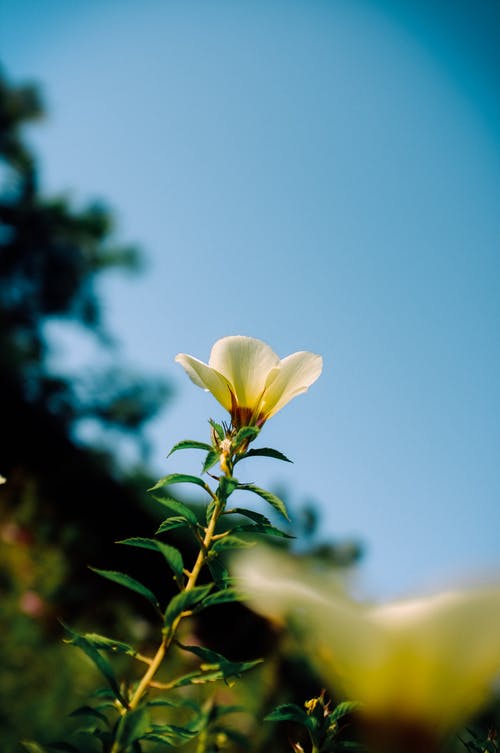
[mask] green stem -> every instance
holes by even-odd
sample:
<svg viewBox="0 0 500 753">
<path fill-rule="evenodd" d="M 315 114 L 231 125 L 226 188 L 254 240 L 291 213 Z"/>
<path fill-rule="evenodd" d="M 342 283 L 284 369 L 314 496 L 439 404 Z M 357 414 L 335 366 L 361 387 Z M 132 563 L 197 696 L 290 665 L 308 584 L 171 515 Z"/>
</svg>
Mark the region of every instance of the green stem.
<svg viewBox="0 0 500 753">
<path fill-rule="evenodd" d="M 155 655 L 130 700 L 126 713 L 133 710 L 137 707 L 161 665 L 175 637 L 178 627 L 184 616 L 180 614 L 174 621 L 169 631 L 164 635 L 161 643 Z M 223 510 L 223 506 L 218 498 L 214 496 L 216 503 L 213 513 L 206 529 L 197 558 L 187 580 L 184 591 L 191 591 L 195 586 L 213 540 L 218 519 Z M 109 753 L 120 753 L 119 743 L 115 741 Z"/>
</svg>

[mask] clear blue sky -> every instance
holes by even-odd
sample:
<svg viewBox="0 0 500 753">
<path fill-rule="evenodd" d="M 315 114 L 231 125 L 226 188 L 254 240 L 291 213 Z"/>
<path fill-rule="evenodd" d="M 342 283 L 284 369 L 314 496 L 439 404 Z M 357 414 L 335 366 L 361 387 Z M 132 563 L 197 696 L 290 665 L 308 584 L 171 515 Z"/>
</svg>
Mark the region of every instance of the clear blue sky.
<svg viewBox="0 0 500 753">
<path fill-rule="evenodd" d="M 43 87 L 50 117 L 30 135 L 41 158 L 45 191 L 69 193 L 77 205 L 101 197 L 117 212 L 119 240 L 140 242 L 149 263 L 141 277 L 108 279 L 102 286 L 108 326 L 120 339 L 129 363 L 169 378 L 177 389 L 176 401 L 151 428 L 154 466 L 160 476 L 175 470 L 198 470 L 198 454 L 164 460 L 169 447 L 183 437 L 207 439 L 207 417 L 223 418 L 215 400 L 191 384 L 173 358 L 180 351 L 207 359 L 213 341 L 226 334 L 247 334 L 265 339 L 282 356 L 303 348 L 324 354 L 324 374 L 307 395 L 299 397 L 266 425 L 262 440 L 294 458 L 293 467 L 266 460 L 248 470 L 261 486 L 286 486 L 294 506 L 311 497 L 321 503 L 323 538 L 355 537 L 366 543 L 363 577 L 372 593 L 385 596 L 424 586 L 452 575 L 500 566 L 500 248 L 500 7 L 496 0 L 440 2 L 365 0 L 143 0 L 73 0 L 3 0 L 0 22 L 0 51 L 6 72 L 13 81 L 35 80 Z M 71 333 L 61 338 L 67 363 L 82 368 L 91 352 Z"/>
</svg>

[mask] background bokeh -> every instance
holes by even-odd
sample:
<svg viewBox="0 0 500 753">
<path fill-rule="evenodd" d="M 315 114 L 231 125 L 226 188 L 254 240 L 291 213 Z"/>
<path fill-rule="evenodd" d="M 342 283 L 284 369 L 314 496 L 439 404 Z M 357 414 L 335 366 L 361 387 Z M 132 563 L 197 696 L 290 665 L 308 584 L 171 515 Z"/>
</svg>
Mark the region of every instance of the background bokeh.
<svg viewBox="0 0 500 753">
<path fill-rule="evenodd" d="M 223 418 L 215 400 L 190 384 L 172 358 L 181 350 L 207 360 L 212 342 L 227 334 L 247 334 L 267 340 L 280 356 L 303 348 L 324 354 L 324 372 L 318 383 L 265 426 L 265 442 L 295 459 L 292 467 L 263 461 L 251 470 L 260 486 L 286 489 L 292 506 L 314 499 L 321 509 L 323 539 L 357 537 L 367 546 L 361 576 L 367 592 L 384 597 L 473 572 L 499 569 L 500 411 L 499 389 L 500 239 L 500 7 L 495 0 L 462 0 L 421 3 L 416 0 L 167 1 L 5 0 L 0 11 L 0 48 L 4 69 L 12 81 L 34 81 L 43 91 L 48 117 L 27 133 L 41 164 L 41 184 L 51 193 L 66 193 L 76 205 L 103 197 L 118 216 L 116 238 L 137 241 L 148 261 L 141 277 L 111 276 L 98 282 L 106 319 L 132 365 L 169 378 L 176 396 L 147 431 L 155 474 L 193 468 L 193 456 L 165 460 L 170 446 L 181 438 L 207 439 L 207 417 Z M 111 356 L 75 326 L 53 319 L 46 330 L 55 345 L 52 366 L 77 375 Z M 91 422 L 79 428 L 83 438 L 93 435 Z"/>
</svg>

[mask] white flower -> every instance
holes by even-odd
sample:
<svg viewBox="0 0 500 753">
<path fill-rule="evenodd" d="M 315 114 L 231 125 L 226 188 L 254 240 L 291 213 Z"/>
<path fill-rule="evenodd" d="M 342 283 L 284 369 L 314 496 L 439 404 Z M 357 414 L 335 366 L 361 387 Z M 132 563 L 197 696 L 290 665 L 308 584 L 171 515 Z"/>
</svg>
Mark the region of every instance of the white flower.
<svg viewBox="0 0 500 753">
<path fill-rule="evenodd" d="M 361 702 L 369 718 L 426 730 L 437 737 L 461 725 L 492 697 L 494 682 L 500 672 L 500 585 L 487 585 L 452 590 L 420 598 L 398 601 L 378 606 L 359 604 L 346 597 L 335 582 L 305 569 L 303 563 L 268 550 L 256 548 L 234 560 L 234 571 L 252 608 L 263 615 L 299 628 L 300 643 L 328 687 L 342 690 L 351 699 Z"/>
<path fill-rule="evenodd" d="M 0 484 L 2 484 L 6 483 L 7 479 L 1 475 L 0 476 Z"/>
<path fill-rule="evenodd" d="M 306 351 L 297 352 L 281 360 L 266 343 L 254 338 L 243 336 L 230 336 L 218 340 L 212 348 L 208 364 L 186 354 L 178 354 L 175 359 L 185 370 L 194 383 L 210 392 L 231 415 L 233 427 L 260 426 L 298 394 L 304 393 L 322 372 L 322 357 Z"/>
</svg>

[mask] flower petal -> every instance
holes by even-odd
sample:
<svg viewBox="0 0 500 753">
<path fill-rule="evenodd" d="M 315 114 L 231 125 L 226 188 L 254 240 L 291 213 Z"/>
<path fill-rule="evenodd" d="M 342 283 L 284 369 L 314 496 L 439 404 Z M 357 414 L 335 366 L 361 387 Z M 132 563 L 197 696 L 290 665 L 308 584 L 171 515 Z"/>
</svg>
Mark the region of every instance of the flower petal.
<svg viewBox="0 0 500 753">
<path fill-rule="evenodd" d="M 281 360 L 276 375 L 270 378 L 259 410 L 268 418 L 272 416 L 297 395 L 306 392 L 311 385 L 318 379 L 322 370 L 322 357 L 306 351 L 302 351 L 293 354 Z"/>
<path fill-rule="evenodd" d="M 451 591 L 376 607 L 357 604 L 346 597 L 334 582 L 320 573 L 305 569 L 303 562 L 261 548 L 242 555 L 233 561 L 235 572 L 252 609 L 266 616 L 280 619 L 299 631 L 299 642 L 302 650 L 308 655 L 328 687 L 334 691 L 340 688 L 350 697 L 362 702 L 368 716 L 382 720 L 414 723 L 439 735 L 462 724 L 491 697 L 495 679 L 500 675 L 500 585 L 494 585 Z"/>
<path fill-rule="evenodd" d="M 208 365 L 224 376 L 231 385 L 239 407 L 254 408 L 258 402 L 264 389 L 269 372 L 279 364 L 279 358 L 267 344 L 260 340 L 244 336 L 230 336 L 218 340 L 213 346 Z"/>
<path fill-rule="evenodd" d="M 179 354 L 175 357 L 175 361 L 181 364 L 192 381 L 198 386 L 211 392 L 216 399 L 226 410 L 230 411 L 232 403 L 231 396 L 231 390 L 225 377 L 217 371 L 196 358 L 186 354 Z"/>
<path fill-rule="evenodd" d="M 374 673 L 387 654 L 387 639 L 384 631 L 367 619 L 368 608 L 353 603 L 346 596 L 336 573 L 322 574 L 309 572 L 300 560 L 271 550 L 267 547 L 259 546 L 233 557 L 232 569 L 250 607 L 259 614 L 279 622 L 289 624 L 298 634 L 299 644 L 331 691 L 338 689 L 338 684 L 352 699 L 363 700 L 360 676 L 367 672 Z"/>
<path fill-rule="evenodd" d="M 437 726 L 450 726 L 475 712 L 491 693 L 493 682 L 500 672 L 500 644 L 498 637 L 500 626 L 500 588 L 496 586 L 483 586 L 446 592 L 373 610 L 373 619 L 393 635 L 397 635 L 405 650 L 407 676 L 413 678 L 406 691 L 406 701 L 426 717 L 434 720 Z M 400 668 L 399 685 L 393 689 L 395 695 L 402 684 Z"/>
</svg>

